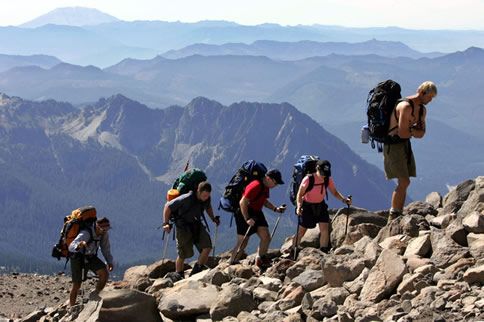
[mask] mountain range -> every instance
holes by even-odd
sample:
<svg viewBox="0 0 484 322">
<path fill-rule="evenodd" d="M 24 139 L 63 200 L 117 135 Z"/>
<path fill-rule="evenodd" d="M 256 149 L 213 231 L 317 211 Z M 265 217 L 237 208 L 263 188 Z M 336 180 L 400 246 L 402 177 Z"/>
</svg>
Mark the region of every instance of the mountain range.
<svg viewBox="0 0 484 322">
<path fill-rule="evenodd" d="M 440 52 L 452 52 L 473 46 L 484 47 L 484 31 L 464 30 L 412 30 L 397 28 L 352 28 L 332 26 L 312 25 L 283 26 L 275 24 L 266 24 L 247 26 L 225 21 L 204 21 L 193 23 L 154 21 L 122 21 L 107 15 L 104 20 L 97 11 L 91 19 L 93 9 L 75 8 L 63 8 L 34 20 L 26 25 L 36 28 L 16 27 L 0 27 L 0 53 L 15 55 L 45 54 L 55 56 L 68 63 L 104 67 L 114 64 L 124 58 L 147 59 L 171 50 L 177 50 L 195 44 L 202 44 L 220 45 L 228 43 L 236 43 L 251 44 L 259 40 L 267 40 L 281 42 L 296 42 L 300 41 L 357 43 L 366 42 L 374 39 L 391 42 L 401 42 L 414 50 L 427 53 Z M 380 47 L 377 54 L 386 53 Z M 389 50 L 390 55 L 395 55 L 395 50 Z M 92 23 L 99 24 L 78 26 Z"/>
<path fill-rule="evenodd" d="M 374 39 L 363 42 L 356 43 L 303 41 L 293 42 L 283 42 L 264 40 L 260 40 L 256 41 L 251 44 L 237 43 L 229 43 L 220 45 L 206 44 L 194 44 L 178 50 L 171 50 L 161 55 L 166 58 L 175 59 L 195 55 L 209 56 L 236 55 L 264 56 L 276 60 L 301 60 L 307 58 L 319 56 L 325 56 L 333 54 L 342 55 L 368 55 L 372 54 L 387 57 L 404 57 L 417 58 L 428 57 L 430 58 L 437 57 L 444 54 L 438 53 L 422 53 L 412 49 L 406 45 L 400 42 L 390 41 L 380 41 Z"/>
<path fill-rule="evenodd" d="M 199 96 L 184 107 L 173 106 L 160 110 L 154 110 L 120 95 L 100 100 L 95 103 L 77 108 L 69 104 L 51 100 L 35 102 L 0 94 L 0 207 L 3 224 L 0 229 L 0 266 L 18 265 L 23 270 L 38 269 L 56 261 L 49 258 L 52 244 L 56 242 L 63 217 L 76 207 L 91 204 L 97 207 L 100 216 L 108 216 L 112 221 L 113 252 L 119 264 L 131 264 L 147 258 L 158 258 L 161 253 L 161 232 L 155 228 L 160 225 L 165 193 L 189 159 L 191 165 L 205 170 L 214 187 L 213 200 L 214 208 L 225 185 L 239 166 L 248 159 L 257 159 L 268 166 L 280 168 L 287 184 L 274 190 L 271 195 L 275 203 L 288 203 L 288 192 L 292 166 L 301 154 L 315 154 L 332 161 L 335 183 L 342 193 L 353 195 L 355 204 L 372 209 L 382 209 L 388 206 L 393 184 L 385 180 L 381 171 L 364 161 L 339 139 L 329 133 L 313 120 L 289 104 L 266 104 L 242 102 L 224 106 L 217 102 Z M 223 227 L 219 234 L 219 251 L 227 249 L 234 238 L 234 227 L 228 228 L 230 216 L 221 212 Z M 279 243 L 294 230 L 294 217 L 290 208 L 287 216 L 281 222 L 275 244 Z M 330 197 L 329 202 L 330 207 L 341 207 L 341 203 Z M 275 216 L 268 213 L 268 220 L 273 223 Z"/>
<path fill-rule="evenodd" d="M 484 115 L 481 107 L 480 86 L 484 69 L 484 50 L 476 47 L 439 57 L 414 59 L 401 57 L 391 58 L 372 55 L 357 56 L 331 55 L 324 57 L 315 57 L 297 61 L 278 61 L 259 56 L 191 56 L 178 59 L 167 59 L 160 56 L 150 60 L 139 60 L 127 59 L 106 69 L 90 66 L 84 67 L 63 63 L 48 69 L 31 66 L 13 68 L 0 74 L 0 90 L 11 94 L 36 100 L 49 98 L 81 104 L 120 93 L 155 108 L 163 108 L 170 105 L 186 105 L 192 97 L 207 96 L 227 105 L 235 101 L 288 102 L 317 121 L 372 163 L 382 167 L 381 157 L 366 146 L 360 145 L 358 131 L 366 120 L 365 109 L 367 92 L 380 81 L 389 78 L 400 82 L 403 96 L 412 94 L 423 80 L 431 79 L 438 85 L 439 95 L 429 106 L 429 132 L 425 139 L 415 141 L 419 178 L 410 187 L 410 195 L 414 198 L 423 199 L 429 189 L 437 189 L 444 194 L 447 185 L 454 185 L 468 177 L 473 177 L 484 171 L 483 163 L 476 160 L 475 150 L 483 146 L 484 129 L 481 125 Z M 460 152 L 443 154 L 450 168 L 435 168 L 432 155 L 439 155 L 448 150 Z M 442 142 L 447 142 L 449 135 L 456 144 L 439 151 Z M 434 123 L 439 129 L 433 130 Z"/>
</svg>

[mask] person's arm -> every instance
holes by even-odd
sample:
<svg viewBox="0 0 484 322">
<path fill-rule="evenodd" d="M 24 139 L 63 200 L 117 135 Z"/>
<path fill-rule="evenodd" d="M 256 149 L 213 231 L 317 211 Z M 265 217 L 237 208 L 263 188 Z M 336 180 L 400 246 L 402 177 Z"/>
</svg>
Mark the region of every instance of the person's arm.
<svg viewBox="0 0 484 322">
<path fill-rule="evenodd" d="M 113 255 L 112 257 L 110 246 L 110 242 L 108 232 L 105 232 L 102 236 L 100 241 L 100 245 L 101 251 L 103 255 L 106 260 L 108 266 L 108 270 L 111 272 L 114 266 Z"/>
<path fill-rule="evenodd" d="M 410 128 L 410 131 L 413 137 L 417 138 L 421 138 L 425 135 L 426 129 L 426 121 L 425 123 L 426 117 L 426 110 L 424 106 L 419 107 L 422 109 L 423 109 L 420 120 L 416 123 Z"/>
<path fill-rule="evenodd" d="M 305 195 L 307 189 L 307 185 L 308 179 L 306 182 L 306 178 L 304 178 L 301 183 L 298 190 L 296 200 L 296 214 L 298 215 L 302 215 L 303 196 Z"/>
<path fill-rule="evenodd" d="M 333 180 L 331 178 L 329 183 L 328 188 L 335 197 L 344 203 L 348 205 L 351 205 L 352 201 L 351 202 L 351 198 L 347 198 L 342 195 L 336 188 Z"/>
<path fill-rule="evenodd" d="M 398 116 L 398 136 L 403 139 L 406 139 L 411 138 L 412 135 L 409 124 L 410 124 L 410 120 L 412 108 L 410 104 L 405 101 L 401 101 L 396 107 L 396 113 Z"/>
<path fill-rule="evenodd" d="M 165 232 L 170 232 L 171 228 L 169 221 L 170 222 L 172 212 L 170 207 L 170 203 L 166 203 L 164 207 L 163 216 L 163 224 L 162 226 Z"/>
<path fill-rule="evenodd" d="M 71 243 L 68 248 L 69 252 L 74 253 L 80 252 L 83 249 L 87 246 L 87 242 L 88 242 L 90 238 L 90 234 L 86 230 L 82 230 Z"/>
</svg>

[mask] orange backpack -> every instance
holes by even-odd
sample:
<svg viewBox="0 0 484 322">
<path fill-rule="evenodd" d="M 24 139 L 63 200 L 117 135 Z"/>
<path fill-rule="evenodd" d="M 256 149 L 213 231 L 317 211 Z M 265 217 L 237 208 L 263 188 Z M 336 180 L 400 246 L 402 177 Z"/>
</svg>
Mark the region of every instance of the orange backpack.
<svg viewBox="0 0 484 322">
<path fill-rule="evenodd" d="M 59 242 L 53 247 L 52 253 L 52 257 L 57 258 L 59 261 L 61 257 L 69 258 L 69 254 L 68 247 L 77 236 L 81 229 L 94 225 L 97 219 L 96 214 L 97 216 L 96 209 L 92 206 L 86 206 L 88 207 L 79 208 L 72 211 L 72 213 L 64 218 L 64 224 L 60 234 Z"/>
</svg>

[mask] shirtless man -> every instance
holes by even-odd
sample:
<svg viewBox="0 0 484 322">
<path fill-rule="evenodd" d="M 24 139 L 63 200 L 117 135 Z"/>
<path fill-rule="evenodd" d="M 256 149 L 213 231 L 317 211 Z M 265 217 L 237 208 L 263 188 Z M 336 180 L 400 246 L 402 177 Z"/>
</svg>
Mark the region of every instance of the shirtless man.
<svg viewBox="0 0 484 322">
<path fill-rule="evenodd" d="M 384 148 L 384 166 L 385 174 L 387 179 L 397 179 L 397 186 L 392 195 L 391 207 L 388 222 L 402 214 L 405 201 L 407 188 L 410 184 L 410 177 L 416 177 L 416 169 L 415 160 L 411 149 L 410 138 L 422 138 L 425 134 L 426 104 L 430 103 L 437 94 L 437 87 L 432 81 L 426 81 L 419 86 L 416 94 L 407 97 L 399 102 L 396 107 L 390 121 L 389 134 L 392 139 L 390 143 L 385 143 Z"/>
</svg>

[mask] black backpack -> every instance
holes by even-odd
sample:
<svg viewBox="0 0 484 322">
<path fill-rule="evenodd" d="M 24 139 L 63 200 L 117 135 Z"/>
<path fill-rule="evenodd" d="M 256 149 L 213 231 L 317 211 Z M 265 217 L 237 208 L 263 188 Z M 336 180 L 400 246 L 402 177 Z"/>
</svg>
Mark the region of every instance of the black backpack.
<svg viewBox="0 0 484 322">
<path fill-rule="evenodd" d="M 290 193 L 290 200 L 294 206 L 297 204 L 297 194 L 299 190 L 300 185 L 303 179 L 307 175 L 316 173 L 316 163 L 321 159 L 317 156 L 309 155 L 302 155 L 299 159 L 294 165 Z M 324 183 L 325 188 L 327 188 L 331 174 L 331 164 L 325 160 L 324 169 L 325 167 L 325 175 L 327 178 Z M 315 181 L 314 175 L 309 177 L 309 183 L 307 188 L 306 193 L 313 189 Z"/>
<path fill-rule="evenodd" d="M 399 84 L 392 80 L 387 80 L 382 82 L 381 82 L 369 92 L 367 99 L 367 107 L 368 129 L 372 147 L 374 148 L 375 144 L 374 142 L 380 143 L 379 150 L 382 143 L 386 143 L 388 139 L 388 135 L 391 116 L 394 110 L 396 105 L 401 98 L 401 88 Z"/>
<path fill-rule="evenodd" d="M 253 160 L 249 160 L 242 165 L 231 179 L 229 183 L 225 188 L 224 195 L 220 198 L 219 207 L 220 208 L 228 212 L 235 213 L 239 207 L 239 202 L 242 197 L 245 187 L 251 182 L 255 180 L 260 180 L 264 177 L 267 172 L 267 168 L 263 163 Z"/>
</svg>

